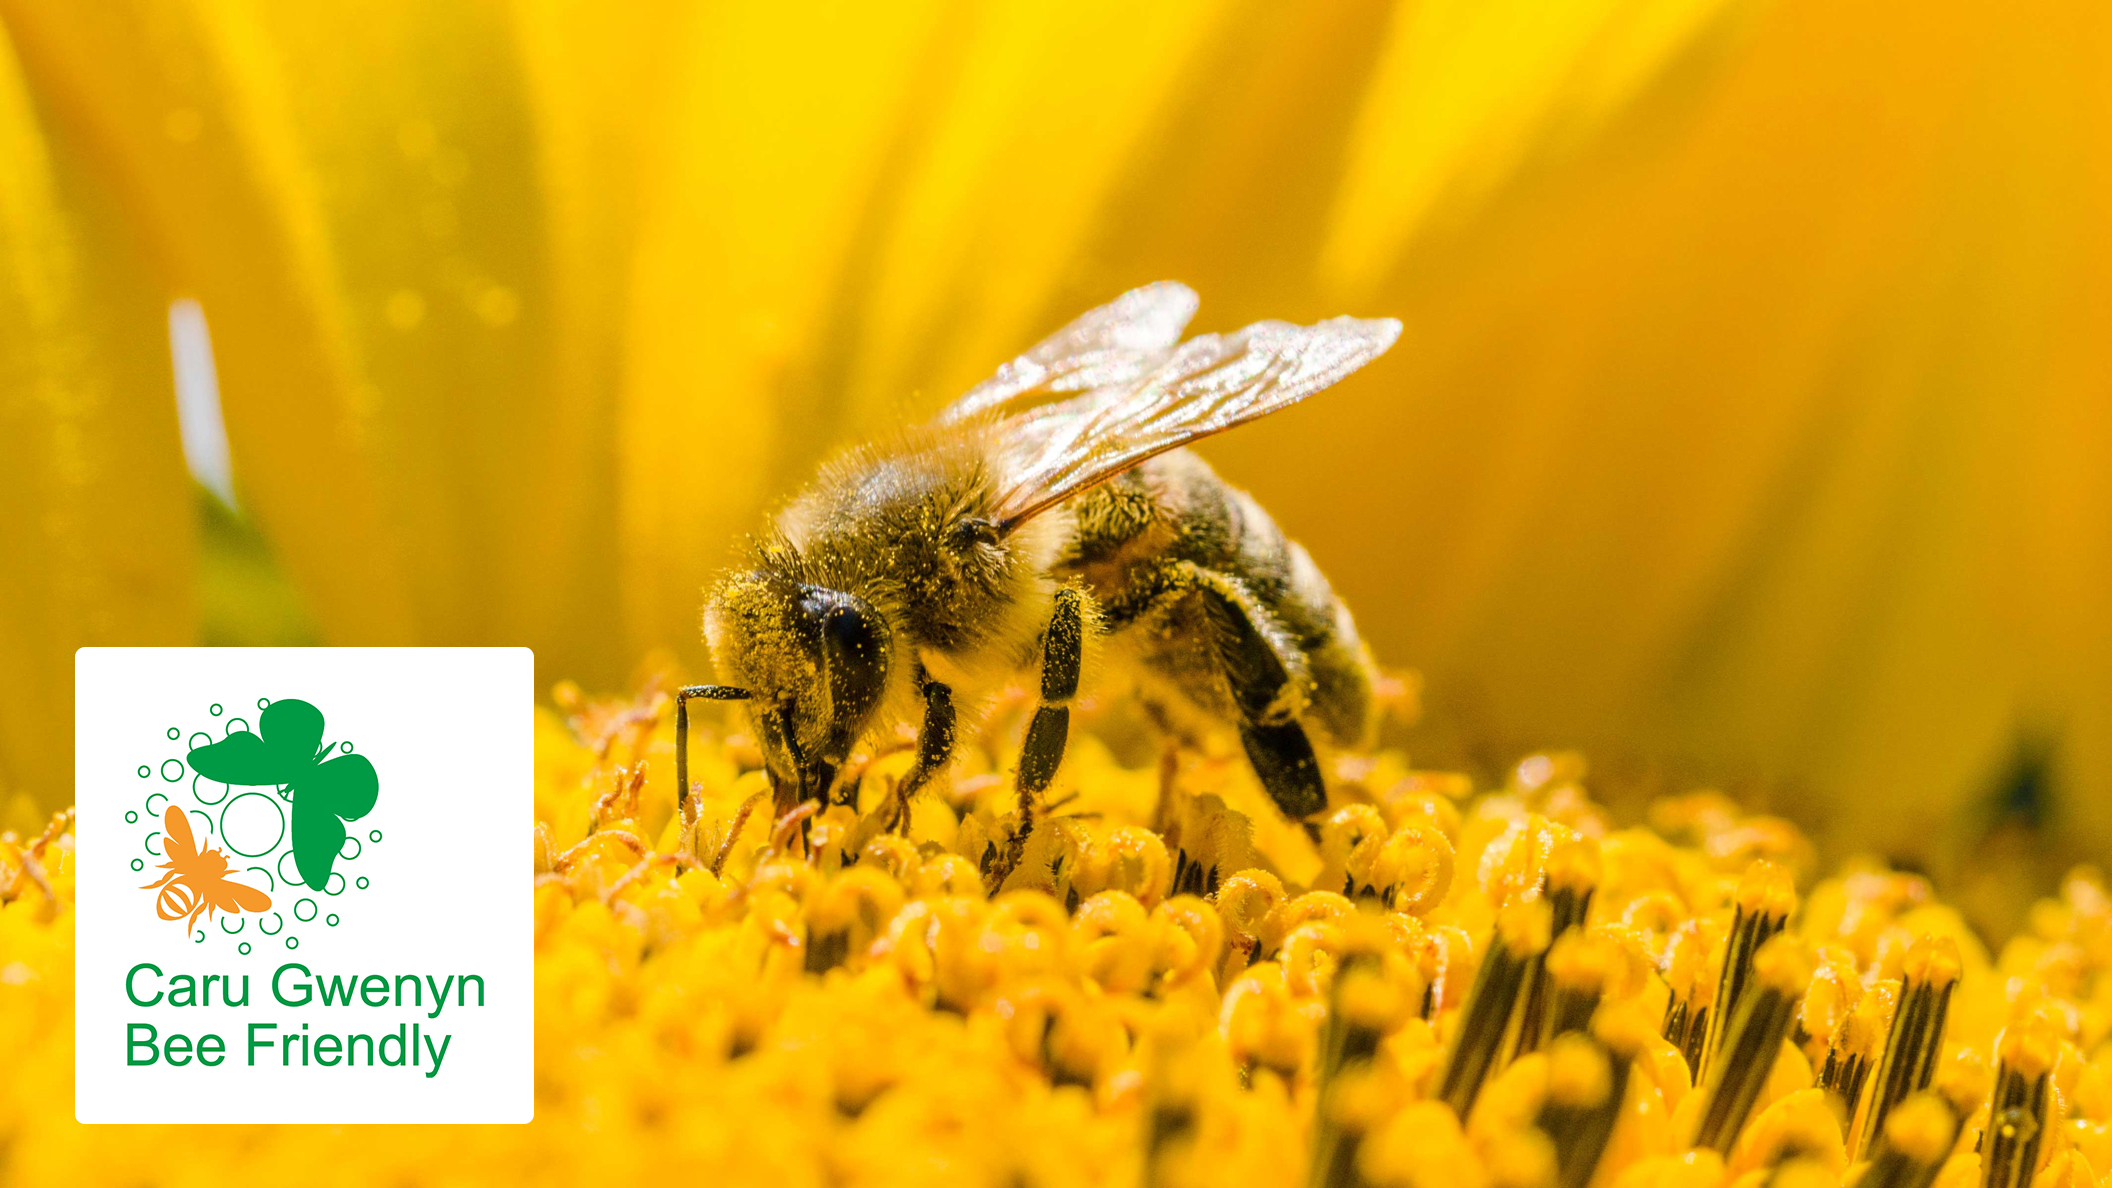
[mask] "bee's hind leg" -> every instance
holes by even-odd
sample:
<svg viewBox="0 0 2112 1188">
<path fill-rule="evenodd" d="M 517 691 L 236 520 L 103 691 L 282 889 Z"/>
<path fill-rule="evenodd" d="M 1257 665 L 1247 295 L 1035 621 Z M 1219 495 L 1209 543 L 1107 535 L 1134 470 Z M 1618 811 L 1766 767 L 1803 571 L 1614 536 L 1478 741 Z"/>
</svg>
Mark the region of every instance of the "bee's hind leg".
<svg viewBox="0 0 2112 1188">
<path fill-rule="evenodd" d="M 925 704 L 924 715 L 918 731 L 916 761 L 896 786 L 891 801 L 891 814 L 887 827 L 890 832 L 907 833 L 910 817 L 910 797 L 950 762 L 957 736 L 956 713 L 950 687 L 930 677 L 920 662 L 916 666 L 914 677 Z"/>
<path fill-rule="evenodd" d="M 1021 753 L 1017 783 L 1020 821 L 1002 853 L 996 856 L 985 878 L 993 891 L 1017 868 L 1034 825 L 1036 806 L 1055 775 L 1066 751 L 1069 727 L 1069 703 L 1075 698 L 1080 680 L 1089 623 L 1091 619 L 1089 596 L 1078 586 L 1065 586 L 1056 592 L 1053 611 L 1043 635 L 1043 659 L 1040 686 L 1040 703 L 1028 728 Z"/>
<path fill-rule="evenodd" d="M 1238 727 L 1243 747 L 1266 792 L 1289 819 L 1302 820 L 1326 807 L 1326 790 L 1319 759 L 1297 714 L 1309 698 L 1311 681 L 1303 656 L 1266 610 L 1236 577 L 1184 563 L 1176 580 L 1204 598 L 1215 626 L 1217 660 L 1240 716 Z"/>
</svg>

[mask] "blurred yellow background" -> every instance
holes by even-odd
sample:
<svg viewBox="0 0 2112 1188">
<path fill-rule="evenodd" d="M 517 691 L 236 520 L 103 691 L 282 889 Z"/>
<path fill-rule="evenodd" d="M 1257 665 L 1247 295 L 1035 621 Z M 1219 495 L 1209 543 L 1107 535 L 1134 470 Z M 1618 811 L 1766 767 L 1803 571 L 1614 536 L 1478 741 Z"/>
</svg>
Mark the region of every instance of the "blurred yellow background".
<svg viewBox="0 0 2112 1188">
<path fill-rule="evenodd" d="M 2093 0 L 1905 5 L 1814 0 L 1378 0 L 824 4 L 427 0 L 0 0 L 0 823 L 19 827 L 70 799 L 71 651 L 80 644 L 230 642 L 530 644 L 544 680 L 617 685 L 648 650 L 666 646 L 701 673 L 698 592 L 735 539 L 830 446 L 927 413 L 1068 317 L 1138 282 L 1177 277 L 1203 293 L 1198 329 L 1344 313 L 1404 319 L 1402 344 L 1339 390 L 1204 448 L 1312 549 L 1386 660 L 1427 676 L 1418 757 L 1491 769 L 1531 746 L 1583 748 L 1606 781 L 1645 789 L 1710 781 L 1795 813 L 1833 842 L 1943 865 L 1969 853 L 2103 854 L 2112 819 L 2112 14 Z M 180 441 L 170 342 L 172 301 L 204 313 L 224 416 L 234 509 L 193 480 Z"/>
</svg>

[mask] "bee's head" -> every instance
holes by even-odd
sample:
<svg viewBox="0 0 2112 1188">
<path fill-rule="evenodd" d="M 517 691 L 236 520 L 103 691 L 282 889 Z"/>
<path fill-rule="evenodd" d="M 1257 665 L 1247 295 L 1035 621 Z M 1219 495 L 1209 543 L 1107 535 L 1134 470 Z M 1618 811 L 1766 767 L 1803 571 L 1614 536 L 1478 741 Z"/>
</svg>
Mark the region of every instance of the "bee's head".
<svg viewBox="0 0 2112 1188">
<path fill-rule="evenodd" d="M 772 574 L 751 571 L 726 578 L 712 594 L 705 612 L 705 632 L 722 676 L 749 689 L 749 706 L 772 778 L 796 787 L 802 799 L 825 797 L 851 748 L 873 718 L 886 689 L 892 640 L 886 620 L 865 600 L 846 592 L 797 582 Z"/>
</svg>

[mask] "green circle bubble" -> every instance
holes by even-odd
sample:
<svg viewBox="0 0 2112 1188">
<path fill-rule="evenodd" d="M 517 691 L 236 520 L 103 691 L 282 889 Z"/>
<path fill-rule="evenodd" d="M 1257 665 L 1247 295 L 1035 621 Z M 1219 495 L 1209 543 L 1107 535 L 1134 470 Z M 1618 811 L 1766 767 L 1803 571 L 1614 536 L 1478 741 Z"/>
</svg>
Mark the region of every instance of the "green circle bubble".
<svg viewBox="0 0 2112 1188">
<path fill-rule="evenodd" d="M 344 753 L 350 753 L 353 749 L 353 745 L 351 741 L 347 740 L 342 742 L 341 749 Z"/>
<path fill-rule="evenodd" d="M 318 909 L 314 900 L 305 897 L 298 900 L 294 906 L 293 912 L 297 920 L 304 922 L 312 921 L 316 916 Z"/>
<path fill-rule="evenodd" d="M 261 698 L 256 702 L 258 710 L 262 710 L 268 707 L 270 703 L 270 699 L 266 698 Z"/>
<path fill-rule="evenodd" d="M 136 872 L 143 870 L 145 864 L 143 859 L 135 858 L 129 861 L 131 869 Z"/>
<path fill-rule="evenodd" d="M 172 726 L 167 730 L 167 737 L 173 741 L 181 737 L 181 733 L 180 728 Z"/>
<path fill-rule="evenodd" d="M 237 733 L 249 733 L 249 725 L 245 719 L 238 717 L 228 719 L 225 725 L 225 733 L 230 736 Z"/>
<path fill-rule="evenodd" d="M 202 944 L 205 939 L 205 934 L 203 930 L 192 933 L 192 939 L 194 944 Z"/>
<path fill-rule="evenodd" d="M 368 878 L 364 876 L 360 876 L 355 882 L 355 886 L 359 889 L 364 890 L 368 888 L 370 884 Z"/>
<path fill-rule="evenodd" d="M 158 830 L 153 830 L 146 836 L 145 847 L 148 853 L 157 857 L 165 856 L 163 850 L 157 848 L 155 839 L 160 838 L 163 834 Z"/>
<path fill-rule="evenodd" d="M 274 928 L 265 929 L 260 916 L 259 921 L 259 931 L 268 936 L 277 935 L 283 930 L 284 925 L 283 916 L 275 910 L 272 915 L 279 925 Z"/>
<path fill-rule="evenodd" d="M 209 707 L 209 711 L 212 716 L 220 716 L 224 710 L 220 703 L 214 703 Z"/>
<path fill-rule="evenodd" d="M 289 874 L 286 867 L 295 861 L 293 851 L 289 848 L 278 860 L 276 864 L 276 872 L 280 881 L 288 886 L 301 885 L 302 881 L 297 866 L 294 872 Z"/>
<path fill-rule="evenodd" d="M 370 842 L 378 843 L 382 841 L 382 832 L 377 829 L 370 831 L 369 838 Z"/>
<path fill-rule="evenodd" d="M 340 858 L 347 861 L 357 859 L 362 851 L 361 845 L 357 837 L 348 834 L 338 853 Z M 351 852 L 346 852 L 348 846 Z"/>
<path fill-rule="evenodd" d="M 335 896 L 341 894 L 345 887 L 345 879 L 341 872 L 333 871 L 328 879 L 323 890 L 326 895 Z"/>
<path fill-rule="evenodd" d="M 162 815 L 161 811 L 155 810 L 152 806 L 152 801 L 156 799 L 164 800 L 165 809 L 169 803 L 170 799 L 166 794 L 157 791 L 146 798 L 143 806 L 146 813 L 150 816 L 158 817 Z"/>
<path fill-rule="evenodd" d="M 188 747 L 194 750 L 211 744 L 215 741 L 212 736 L 204 732 L 194 732 L 185 740 Z"/>
<path fill-rule="evenodd" d="M 128 824 L 136 824 L 138 820 L 138 813 L 132 810 L 128 810 L 125 815 L 125 822 Z"/>
<path fill-rule="evenodd" d="M 141 779 L 150 778 L 152 773 L 152 768 L 146 764 L 139 767 L 137 773 Z"/>
<path fill-rule="evenodd" d="M 251 951 L 251 945 L 245 941 L 238 944 L 238 952 L 242 955 L 249 955 Z"/>
<path fill-rule="evenodd" d="M 232 789 L 232 785 L 205 780 L 203 776 L 194 776 L 192 783 L 194 799 L 205 805 L 217 805 L 225 801 Z M 220 790 L 217 796 L 208 796 L 202 787 L 217 786 Z"/>
<path fill-rule="evenodd" d="M 246 917 L 223 914 L 218 917 L 219 924 L 224 934 L 233 935 L 239 933 L 246 923 Z M 227 926 L 230 918 L 236 920 L 233 929 Z"/>
<path fill-rule="evenodd" d="M 177 782 L 181 780 L 185 769 L 183 761 L 172 758 L 164 761 L 161 767 L 161 775 L 165 782 Z"/>
<path fill-rule="evenodd" d="M 285 945 L 289 950 L 298 948 L 299 944 L 298 937 L 290 935 L 286 937 Z"/>
<path fill-rule="evenodd" d="M 336 927 L 340 922 L 340 918 L 336 913 L 326 915 L 325 919 L 327 926 Z"/>
</svg>

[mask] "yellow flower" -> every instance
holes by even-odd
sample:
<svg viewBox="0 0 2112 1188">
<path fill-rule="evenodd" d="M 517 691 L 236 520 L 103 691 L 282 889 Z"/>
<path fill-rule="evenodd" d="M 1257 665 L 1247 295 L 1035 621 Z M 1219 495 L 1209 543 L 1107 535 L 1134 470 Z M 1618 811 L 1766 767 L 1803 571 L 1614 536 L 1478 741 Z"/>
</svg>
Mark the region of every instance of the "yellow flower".
<svg viewBox="0 0 2112 1188">
<path fill-rule="evenodd" d="M 2112 896 L 2097 873 L 2079 869 L 1994 959 L 1922 877 L 1856 864 L 1813 882 L 1748 844 L 1757 830 L 1792 864 L 1803 849 L 1774 822 L 1669 803 L 1660 815 L 1682 838 L 1613 827 L 1577 780 L 1536 778 L 1572 762 L 1534 756 L 1507 786 L 1477 793 L 1385 754 L 1338 763 L 1335 809 L 1316 838 L 1283 830 L 1220 862 L 1144 822 L 1211 817 L 1237 835 L 1274 809 L 1245 768 L 1206 748 L 1171 777 L 1120 768 L 1088 733 L 1034 817 L 1041 845 L 1006 875 L 982 839 L 1019 827 L 1008 782 L 981 778 L 1003 764 L 1026 724 L 1017 708 L 966 750 L 950 806 L 926 792 L 906 834 L 886 832 L 905 755 L 853 756 L 855 803 L 771 821 L 751 811 L 761 774 L 740 720 L 711 713 L 692 725 L 697 791 L 680 814 L 667 776 L 674 739 L 666 686 L 651 682 L 633 698 L 603 702 L 565 691 L 566 719 L 540 712 L 537 743 L 536 1114 L 529 1126 L 472 1128 L 132 1127 L 90 1132 L 72 1121 L 73 821 L 64 813 L 35 835 L 0 834 L 0 1177 L 6 1184 L 248 1182 L 291 1176 L 348 1184 L 633 1182 L 699 1176 L 731 1184 L 1436 1185 L 2104 1184 L 2112 1162 Z M 1407 852 L 1444 856 L 1449 879 L 1362 880 Z M 1170 893 L 1169 871 L 1199 863 L 1209 894 Z M 1433 813 L 1432 786 L 1459 792 Z"/>
</svg>

